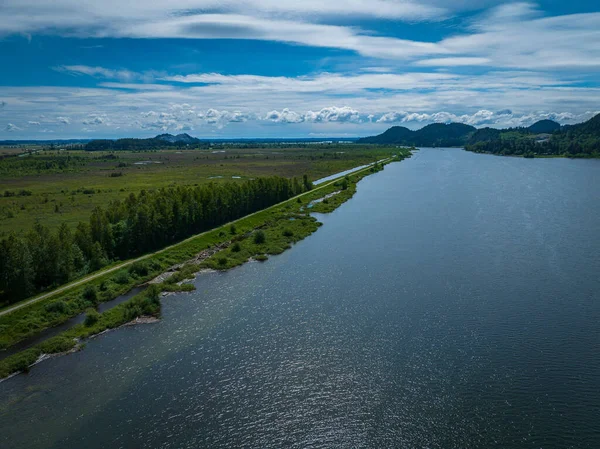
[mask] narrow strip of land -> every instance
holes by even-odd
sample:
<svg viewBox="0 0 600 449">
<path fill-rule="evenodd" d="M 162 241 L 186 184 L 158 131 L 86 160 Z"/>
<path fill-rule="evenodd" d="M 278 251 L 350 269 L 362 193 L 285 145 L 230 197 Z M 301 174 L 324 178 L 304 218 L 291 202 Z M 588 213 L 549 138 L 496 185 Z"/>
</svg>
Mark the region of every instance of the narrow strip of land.
<svg viewBox="0 0 600 449">
<path fill-rule="evenodd" d="M 118 270 L 133 264 L 177 247 L 215 230 L 212 229 L 192 236 L 186 239 L 157 251 L 126 261 L 122 263 L 96 272 L 51 291 L 14 305 L 0 311 L 0 317 L 63 292 L 86 283 L 99 277 Z M 224 227 L 245 219 L 267 210 L 275 208 L 304 196 L 325 188 L 337 182 L 344 175 L 341 175 L 333 180 L 317 186 L 313 189 L 262 210 L 255 212 L 218 227 Z M 370 164 L 363 169 L 357 171 L 351 174 L 356 174 L 361 172 L 370 168 L 374 164 Z M 394 158 L 392 157 L 379 162 L 386 163 Z"/>
</svg>

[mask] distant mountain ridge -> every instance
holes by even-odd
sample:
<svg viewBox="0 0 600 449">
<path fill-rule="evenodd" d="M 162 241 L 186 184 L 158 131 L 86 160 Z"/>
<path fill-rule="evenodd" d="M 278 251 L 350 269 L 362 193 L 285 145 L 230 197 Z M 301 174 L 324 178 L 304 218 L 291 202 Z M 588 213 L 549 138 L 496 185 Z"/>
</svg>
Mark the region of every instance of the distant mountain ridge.
<svg viewBox="0 0 600 449">
<path fill-rule="evenodd" d="M 395 144 L 414 146 L 432 146 L 436 147 L 443 146 L 463 146 L 472 140 L 472 136 L 482 135 L 483 140 L 489 139 L 494 135 L 504 132 L 493 128 L 486 128 L 478 129 L 472 126 L 460 123 L 451 123 L 445 124 L 439 123 L 435 123 L 426 126 L 418 130 L 414 131 L 402 126 L 394 126 L 383 133 L 379 135 L 359 139 L 358 143 Z M 543 133 L 551 133 L 561 128 L 560 124 L 551 120 L 541 120 L 526 128 L 517 128 L 511 129 L 520 132 L 534 133 L 538 134 Z"/>
<path fill-rule="evenodd" d="M 527 128 L 530 132 L 535 133 L 553 133 L 561 128 L 560 124 L 552 120 L 544 119 L 546 120 L 541 120 L 533 124 Z"/>
<path fill-rule="evenodd" d="M 156 139 L 171 143 L 187 143 L 185 144 L 199 143 L 200 139 L 195 138 L 186 133 L 174 135 L 168 133 L 158 135 L 153 139 Z"/>
<path fill-rule="evenodd" d="M 165 133 L 156 136 L 152 138 L 141 139 L 135 138 L 125 138 L 113 140 L 109 139 L 98 139 L 88 142 L 85 146 L 85 150 L 90 151 L 104 151 L 127 150 L 141 150 L 156 149 L 173 146 L 177 148 L 192 145 L 206 144 L 206 143 L 185 133 L 176 135 Z"/>
<path fill-rule="evenodd" d="M 465 144 L 469 135 L 475 132 L 476 128 L 472 126 L 459 123 L 441 124 L 443 123 L 435 123 L 426 126 L 418 130 L 414 131 L 402 126 L 394 126 L 378 136 L 367 137 L 358 140 L 358 143 L 393 144 L 416 146 L 461 146 Z"/>
<path fill-rule="evenodd" d="M 459 123 L 439 124 L 432 124 L 415 131 L 401 126 L 395 126 L 378 135 L 359 139 L 357 143 L 384 144 L 392 144 L 410 146 L 435 147 L 464 147 L 469 151 L 511 155 L 526 155 L 530 157 L 536 155 L 564 155 L 576 157 L 599 157 L 600 149 L 600 114 L 583 123 L 563 126 L 553 120 L 541 120 L 528 127 L 501 129 L 489 128 L 479 128 Z"/>
</svg>

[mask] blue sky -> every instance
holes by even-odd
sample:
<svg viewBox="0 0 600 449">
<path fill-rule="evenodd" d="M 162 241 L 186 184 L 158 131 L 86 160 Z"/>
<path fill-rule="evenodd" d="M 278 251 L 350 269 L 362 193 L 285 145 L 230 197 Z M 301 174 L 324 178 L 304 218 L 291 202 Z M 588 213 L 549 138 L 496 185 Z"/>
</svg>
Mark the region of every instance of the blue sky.
<svg viewBox="0 0 600 449">
<path fill-rule="evenodd" d="M 330 3 L 322 0 L 184 0 L 129 2 L 111 0 L 5 0 L 0 5 L 0 54 L 4 63 L 0 75 L 0 139 L 38 139 L 149 136 L 164 132 L 185 132 L 200 137 L 306 137 L 371 135 L 396 124 L 415 129 L 429 123 L 456 121 L 479 126 L 523 126 L 547 117 L 567 124 L 583 121 L 600 111 L 600 5 L 592 0 L 521 2 L 504 2 L 480 0 L 348 0 Z"/>
</svg>

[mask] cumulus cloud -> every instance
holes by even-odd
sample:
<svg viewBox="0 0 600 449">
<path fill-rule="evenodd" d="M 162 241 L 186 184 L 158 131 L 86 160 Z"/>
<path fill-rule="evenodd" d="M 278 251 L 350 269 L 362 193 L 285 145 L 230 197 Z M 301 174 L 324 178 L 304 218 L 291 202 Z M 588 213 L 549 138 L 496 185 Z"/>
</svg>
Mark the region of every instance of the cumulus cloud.
<svg viewBox="0 0 600 449">
<path fill-rule="evenodd" d="M 104 114 L 98 115 L 100 114 L 90 114 L 89 116 L 82 120 L 82 124 L 87 125 L 98 125 L 107 124 L 108 120 L 107 116 Z"/>
<path fill-rule="evenodd" d="M 540 111 L 528 113 L 515 113 L 508 109 L 502 110 L 495 112 L 484 109 L 477 111 L 472 114 L 463 114 L 459 115 L 445 111 L 441 111 L 432 113 L 422 112 L 423 113 L 401 111 L 382 114 L 376 121 L 377 123 L 396 124 L 403 124 L 418 123 L 422 124 L 431 123 L 462 123 L 477 127 L 483 127 L 487 126 L 496 127 L 510 127 L 527 126 L 540 120 L 549 119 L 556 121 L 562 124 L 581 122 L 587 120 L 597 113 L 590 111 L 580 114 L 576 114 L 565 112 L 560 113 Z"/>
<path fill-rule="evenodd" d="M 305 120 L 312 122 L 352 122 L 357 123 L 361 121 L 360 115 L 358 111 L 347 106 L 339 108 L 338 106 L 324 108 L 317 112 L 310 111 L 305 114 Z"/>
<path fill-rule="evenodd" d="M 265 117 L 265 119 L 273 122 L 282 123 L 300 123 L 304 121 L 304 117 L 296 112 L 291 111 L 287 108 L 285 108 L 281 111 L 273 110 L 268 113 Z"/>
<path fill-rule="evenodd" d="M 61 124 L 65 125 L 69 125 L 70 124 L 70 120 L 68 117 L 58 116 L 57 118 L 56 116 L 56 121 Z"/>
<path fill-rule="evenodd" d="M 23 129 L 17 126 L 12 123 L 8 123 L 5 129 L 6 131 L 11 132 L 20 131 Z"/>
<path fill-rule="evenodd" d="M 266 114 L 264 119 L 270 121 L 280 123 L 300 123 L 304 122 L 321 123 L 333 122 L 344 123 L 360 123 L 363 119 L 358 111 L 347 106 L 341 107 L 333 106 L 320 109 L 319 111 L 314 111 L 310 110 L 302 114 L 297 113 L 285 107 L 282 111 L 273 110 Z"/>
</svg>

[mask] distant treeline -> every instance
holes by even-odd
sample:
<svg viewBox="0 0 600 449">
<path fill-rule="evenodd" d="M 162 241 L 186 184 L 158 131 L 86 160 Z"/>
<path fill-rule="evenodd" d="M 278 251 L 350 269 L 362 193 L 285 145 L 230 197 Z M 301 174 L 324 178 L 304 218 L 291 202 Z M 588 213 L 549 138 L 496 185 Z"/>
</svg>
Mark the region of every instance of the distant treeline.
<svg viewBox="0 0 600 449">
<path fill-rule="evenodd" d="M 577 125 L 565 126 L 546 136 L 533 137 L 529 134 L 518 130 L 500 130 L 489 128 L 479 129 L 470 137 L 465 149 L 469 151 L 506 155 L 521 155 L 532 158 L 536 155 L 565 155 L 571 157 L 600 157 L 600 114 L 588 121 Z"/>
<path fill-rule="evenodd" d="M 134 138 L 122 138 L 124 139 L 111 140 L 105 139 L 93 140 L 87 143 L 84 148 L 87 151 L 120 151 L 127 150 L 131 151 L 154 150 L 162 149 L 171 147 L 174 148 L 181 148 L 186 147 L 191 144 L 189 142 L 181 141 L 170 142 L 163 139 L 157 138 L 140 139 Z M 193 142 L 194 148 L 205 147 L 209 147 L 209 142 Z"/>
<path fill-rule="evenodd" d="M 55 233 L 39 222 L 21 237 L 13 233 L 0 242 L 0 303 L 12 303 L 48 288 L 63 284 L 86 273 L 97 270 L 112 261 L 125 259 L 155 250 L 283 201 L 312 188 L 306 176 L 302 180 L 276 177 L 260 178 L 240 183 L 207 184 L 195 187 L 166 188 L 154 191 L 142 191 L 138 195 L 132 194 L 123 201 L 113 201 L 105 209 L 98 207 L 92 212 L 89 222 L 80 222 L 73 232 L 64 222 Z"/>
</svg>

